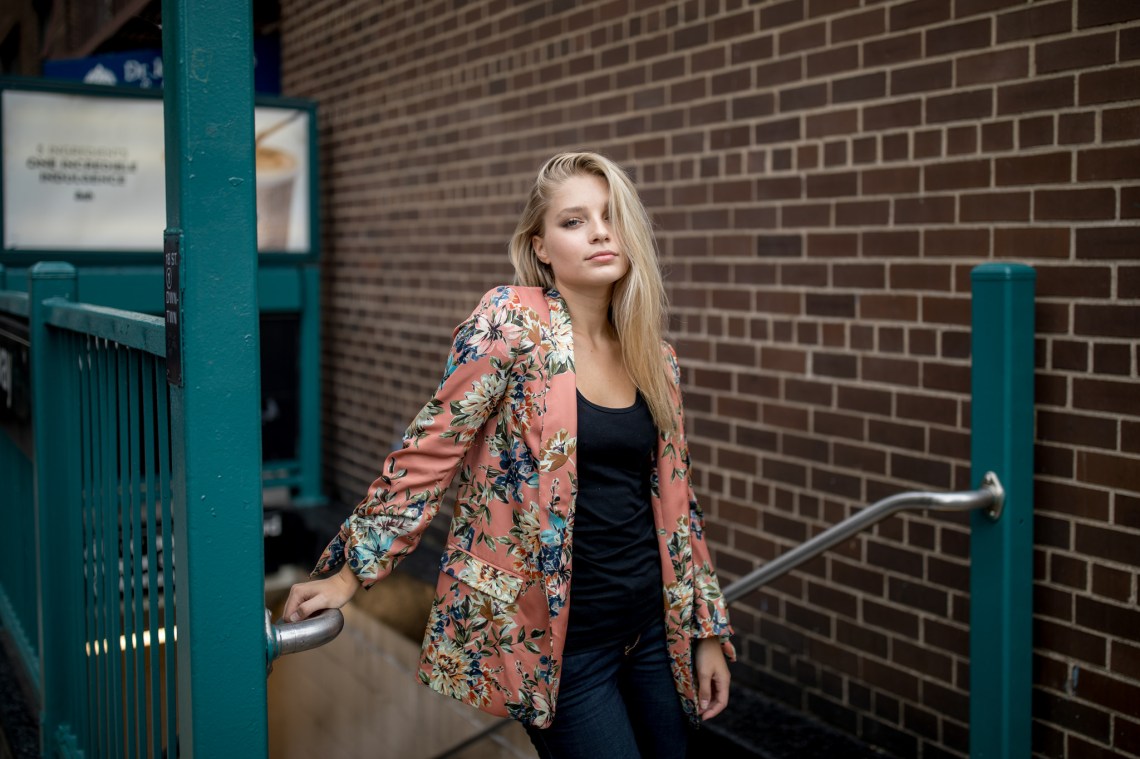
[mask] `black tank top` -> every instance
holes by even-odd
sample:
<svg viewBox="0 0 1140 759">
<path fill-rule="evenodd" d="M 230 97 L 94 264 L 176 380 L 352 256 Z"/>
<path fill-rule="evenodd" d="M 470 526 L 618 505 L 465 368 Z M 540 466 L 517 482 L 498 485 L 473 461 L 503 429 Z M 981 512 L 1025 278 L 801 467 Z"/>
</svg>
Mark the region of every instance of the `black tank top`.
<svg viewBox="0 0 1140 759">
<path fill-rule="evenodd" d="M 574 652 L 622 641 L 643 629 L 655 617 L 663 614 L 661 567 L 650 498 L 650 474 L 658 435 L 647 405 L 639 393 L 634 404 L 626 408 L 610 408 L 594 405 L 579 393 L 577 397 L 578 423 L 577 457 L 578 487 L 573 534 L 572 574 L 566 651 Z"/>
</svg>

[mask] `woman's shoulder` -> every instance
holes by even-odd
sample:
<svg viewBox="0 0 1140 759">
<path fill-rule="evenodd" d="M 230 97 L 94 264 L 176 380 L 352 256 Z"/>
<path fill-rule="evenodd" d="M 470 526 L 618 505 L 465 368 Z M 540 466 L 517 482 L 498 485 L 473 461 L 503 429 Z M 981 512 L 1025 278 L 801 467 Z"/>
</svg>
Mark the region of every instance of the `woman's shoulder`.
<svg viewBox="0 0 1140 759">
<path fill-rule="evenodd" d="M 479 310 L 489 308 L 494 309 L 528 307 L 537 311 L 547 304 L 547 294 L 543 288 L 513 285 L 499 285 L 489 290 L 480 298 Z"/>
</svg>

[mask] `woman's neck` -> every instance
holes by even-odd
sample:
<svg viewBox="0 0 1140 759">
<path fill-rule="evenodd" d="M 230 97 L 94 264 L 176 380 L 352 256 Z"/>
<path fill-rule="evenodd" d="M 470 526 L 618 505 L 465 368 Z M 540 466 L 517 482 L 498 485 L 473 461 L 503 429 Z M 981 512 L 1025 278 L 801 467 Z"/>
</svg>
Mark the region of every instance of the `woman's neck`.
<svg viewBox="0 0 1140 759">
<path fill-rule="evenodd" d="M 585 339 L 595 344 L 613 339 L 615 337 L 610 319 L 612 288 L 601 291 L 584 292 L 571 289 L 565 290 L 559 288 L 560 293 L 567 304 L 571 317 L 575 339 Z"/>
</svg>

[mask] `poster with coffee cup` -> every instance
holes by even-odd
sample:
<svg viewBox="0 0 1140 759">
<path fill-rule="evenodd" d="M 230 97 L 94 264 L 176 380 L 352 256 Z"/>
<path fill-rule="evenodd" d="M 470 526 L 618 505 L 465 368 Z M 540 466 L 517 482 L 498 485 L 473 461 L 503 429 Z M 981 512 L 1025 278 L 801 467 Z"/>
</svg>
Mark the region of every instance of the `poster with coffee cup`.
<svg viewBox="0 0 1140 759">
<path fill-rule="evenodd" d="M 38 91 L 12 88 L 0 90 L 0 122 L 2 126 L 3 248 L 9 251 L 120 251 L 161 253 L 166 216 L 163 105 L 161 97 L 127 97 L 79 92 Z M 264 252 L 310 253 L 310 111 L 300 107 L 257 106 L 254 115 L 254 146 L 258 250 Z"/>
<path fill-rule="evenodd" d="M 294 109 L 263 107 L 255 109 L 255 143 L 258 251 L 307 252 L 309 244 L 309 181 L 309 116 L 307 112 Z"/>
</svg>

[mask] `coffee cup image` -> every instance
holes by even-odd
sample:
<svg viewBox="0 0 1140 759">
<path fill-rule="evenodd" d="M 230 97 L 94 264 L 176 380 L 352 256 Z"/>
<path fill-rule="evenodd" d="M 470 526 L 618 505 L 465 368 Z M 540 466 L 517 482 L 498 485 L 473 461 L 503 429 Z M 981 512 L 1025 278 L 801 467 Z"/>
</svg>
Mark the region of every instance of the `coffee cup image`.
<svg viewBox="0 0 1140 759">
<path fill-rule="evenodd" d="M 287 151 L 275 147 L 258 144 L 256 148 L 256 197 L 257 219 L 257 250 L 285 250 L 288 244 L 294 188 L 297 175 L 298 163 L 296 157 Z"/>
</svg>

